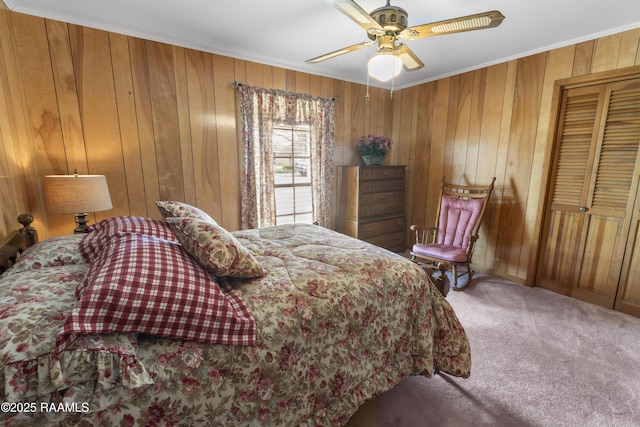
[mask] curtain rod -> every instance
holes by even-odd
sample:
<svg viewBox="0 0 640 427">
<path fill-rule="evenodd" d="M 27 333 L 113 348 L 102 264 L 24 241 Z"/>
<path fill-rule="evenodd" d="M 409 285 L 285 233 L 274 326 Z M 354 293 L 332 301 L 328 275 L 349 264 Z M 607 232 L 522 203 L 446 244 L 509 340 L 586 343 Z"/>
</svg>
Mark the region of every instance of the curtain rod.
<svg viewBox="0 0 640 427">
<path fill-rule="evenodd" d="M 244 85 L 244 84 L 240 82 L 234 81 L 233 83 L 232 81 L 232 86 L 236 89 L 238 89 Z M 330 100 L 335 102 L 339 99 L 336 97 L 331 97 Z"/>
</svg>

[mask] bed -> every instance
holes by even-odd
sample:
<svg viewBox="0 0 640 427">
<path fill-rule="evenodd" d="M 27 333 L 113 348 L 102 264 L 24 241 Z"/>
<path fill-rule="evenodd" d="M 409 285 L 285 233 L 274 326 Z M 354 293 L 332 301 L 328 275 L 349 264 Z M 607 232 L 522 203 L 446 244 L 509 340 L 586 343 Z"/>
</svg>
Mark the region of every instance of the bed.
<svg viewBox="0 0 640 427">
<path fill-rule="evenodd" d="M 88 234 L 55 237 L 30 246 L 0 278 L 0 378 L 3 406 L 0 416 L 5 425 L 93 425 L 250 426 L 261 425 L 304 426 L 342 426 L 363 402 L 388 390 L 408 375 L 430 376 L 437 370 L 465 378 L 470 374 L 470 348 L 465 332 L 445 298 L 438 292 L 422 269 L 402 256 L 315 225 L 288 225 L 229 233 L 199 209 L 179 202 L 158 202 L 164 220 L 135 217 L 114 217 L 91 226 Z"/>
</svg>

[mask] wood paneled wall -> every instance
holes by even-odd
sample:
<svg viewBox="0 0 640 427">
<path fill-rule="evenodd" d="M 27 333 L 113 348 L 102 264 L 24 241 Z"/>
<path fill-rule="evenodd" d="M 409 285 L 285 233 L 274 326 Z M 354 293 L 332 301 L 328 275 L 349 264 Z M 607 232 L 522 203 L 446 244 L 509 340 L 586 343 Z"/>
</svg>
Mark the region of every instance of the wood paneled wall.
<svg viewBox="0 0 640 427">
<path fill-rule="evenodd" d="M 365 105 L 365 86 L 74 25 L 11 12 L 0 1 L 0 198 L 1 208 L 0 237 L 15 226 L 15 217 L 22 212 L 33 212 L 41 238 L 69 233 L 74 227 L 72 216 L 45 213 L 41 185 L 46 174 L 91 173 L 107 175 L 115 209 L 97 214 L 91 221 L 122 214 L 159 217 L 153 203 L 160 199 L 178 199 L 197 205 L 232 230 L 239 228 L 240 166 L 236 96 L 233 81 L 327 97 L 337 97 L 335 166 L 360 163 L 352 142 L 363 133 L 390 135 L 396 142 L 387 163 L 408 165 L 408 222 L 415 223 L 433 222 L 438 186 L 443 173 L 456 182 L 488 182 L 493 175 L 498 177 L 495 198 L 486 217 L 475 259 L 478 268 L 530 284 L 534 269 L 551 145 L 549 134 L 555 80 L 622 68 L 640 63 L 638 48 L 640 30 L 633 30 L 398 91 L 392 101 L 387 90 L 370 88 L 371 101 Z"/>
<path fill-rule="evenodd" d="M 408 164 L 410 189 L 408 200 L 409 223 L 433 225 L 439 188 L 443 174 L 454 183 L 489 183 L 492 176 L 497 176 L 494 197 L 481 228 L 480 237 L 474 256 L 474 263 L 479 268 L 529 285 L 533 284 L 553 140 L 555 121 L 554 98 L 559 94 L 555 84 L 557 80 L 598 74 L 640 65 L 640 28 L 590 41 L 530 56 L 403 90 L 398 93 L 394 110 L 394 138 L 402 142 L 396 161 Z"/>
<path fill-rule="evenodd" d="M 1 120 L 3 157 L 0 166 L 3 185 L 0 191 L 3 219 L 0 223 L 0 237 L 15 227 L 17 214 L 24 211 L 33 212 L 41 239 L 67 233 L 74 228 L 73 215 L 46 214 L 41 189 L 46 174 L 89 173 L 106 175 L 114 204 L 113 210 L 97 213 L 93 220 L 125 214 L 159 217 L 154 202 L 163 199 L 182 200 L 204 209 L 231 231 L 240 227 L 240 157 L 235 82 L 337 98 L 335 165 L 343 165 L 358 161 L 352 141 L 366 133 L 390 135 L 392 131 L 393 105 L 386 90 L 370 88 L 370 103 L 365 102 L 366 87 L 359 85 L 84 27 L 11 12 L 0 5 L 0 60 L 2 112 Z"/>
</svg>

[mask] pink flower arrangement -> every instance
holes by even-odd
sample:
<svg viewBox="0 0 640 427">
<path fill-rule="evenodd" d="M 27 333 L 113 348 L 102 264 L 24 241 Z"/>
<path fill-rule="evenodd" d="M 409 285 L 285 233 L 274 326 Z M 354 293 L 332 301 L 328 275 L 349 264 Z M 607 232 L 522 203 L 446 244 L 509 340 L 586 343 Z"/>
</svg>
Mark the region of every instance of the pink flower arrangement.
<svg viewBox="0 0 640 427">
<path fill-rule="evenodd" d="M 355 145 L 357 146 L 359 150 L 361 155 L 366 156 L 380 156 L 384 158 L 390 150 L 393 144 L 392 140 L 384 136 L 375 136 L 370 134 L 365 136 L 361 136 L 357 141 Z"/>
</svg>

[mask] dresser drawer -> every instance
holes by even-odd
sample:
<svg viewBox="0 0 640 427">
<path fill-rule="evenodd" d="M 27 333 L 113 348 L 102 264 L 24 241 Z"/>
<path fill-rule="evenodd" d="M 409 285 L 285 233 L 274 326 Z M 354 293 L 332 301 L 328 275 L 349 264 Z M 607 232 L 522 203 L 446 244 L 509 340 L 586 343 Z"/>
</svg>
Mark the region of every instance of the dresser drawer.
<svg viewBox="0 0 640 427">
<path fill-rule="evenodd" d="M 372 205 L 370 211 L 371 211 L 371 215 L 378 216 L 386 215 L 404 213 L 404 202 L 391 202 L 393 203 L 378 204 Z"/>
<path fill-rule="evenodd" d="M 404 203 L 404 191 L 396 191 L 394 192 L 370 193 L 364 194 L 360 196 L 360 205 L 363 207 L 368 207 L 379 204 L 398 203 L 396 202 Z"/>
<path fill-rule="evenodd" d="M 377 167 L 363 168 L 361 172 L 361 178 L 364 180 L 393 179 L 404 178 L 405 174 L 405 170 L 404 167 L 393 167 L 375 166 Z"/>
<path fill-rule="evenodd" d="M 358 237 L 365 240 L 375 236 L 398 232 L 402 232 L 404 236 L 406 220 L 403 216 L 379 221 L 365 223 L 360 223 L 358 226 Z"/>
<path fill-rule="evenodd" d="M 372 205 L 384 203 L 394 203 L 399 202 L 404 203 L 404 191 L 394 191 L 392 192 L 385 192 L 369 194 L 362 197 L 363 202 L 367 198 L 369 203 L 373 204 Z"/>
<path fill-rule="evenodd" d="M 404 232 L 398 232 L 394 233 L 378 236 L 366 239 L 362 239 L 367 242 L 384 248 L 391 251 L 402 251 L 405 249 Z"/>
<path fill-rule="evenodd" d="M 360 193 L 362 194 L 384 192 L 403 190 L 404 188 L 404 179 L 393 179 L 389 180 L 379 180 L 363 181 L 360 186 Z"/>
<path fill-rule="evenodd" d="M 391 203 L 379 204 L 364 206 L 361 207 L 359 211 L 359 218 L 365 218 L 375 216 L 386 216 L 394 214 L 400 214 L 404 212 L 404 202 L 393 202 Z"/>
</svg>

